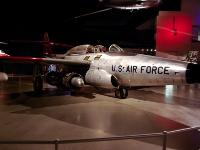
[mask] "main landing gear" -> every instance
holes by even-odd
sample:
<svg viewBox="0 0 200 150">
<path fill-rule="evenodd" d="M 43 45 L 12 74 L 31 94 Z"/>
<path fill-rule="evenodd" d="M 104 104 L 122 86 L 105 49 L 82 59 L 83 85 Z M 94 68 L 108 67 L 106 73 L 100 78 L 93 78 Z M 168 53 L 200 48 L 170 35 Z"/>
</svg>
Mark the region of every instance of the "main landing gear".
<svg viewBox="0 0 200 150">
<path fill-rule="evenodd" d="M 128 94 L 128 89 L 120 87 L 119 88 L 115 90 L 115 97 L 122 99 L 123 99 L 127 98 Z"/>
<path fill-rule="evenodd" d="M 43 79 L 41 75 L 37 75 L 39 76 L 34 77 L 33 82 L 33 86 L 34 92 L 38 93 L 42 92 L 43 88 Z"/>
<path fill-rule="evenodd" d="M 41 93 L 43 89 L 43 83 L 42 70 L 42 66 L 40 64 L 36 64 L 34 67 L 33 74 L 33 88 L 34 92 L 39 93 Z"/>
</svg>

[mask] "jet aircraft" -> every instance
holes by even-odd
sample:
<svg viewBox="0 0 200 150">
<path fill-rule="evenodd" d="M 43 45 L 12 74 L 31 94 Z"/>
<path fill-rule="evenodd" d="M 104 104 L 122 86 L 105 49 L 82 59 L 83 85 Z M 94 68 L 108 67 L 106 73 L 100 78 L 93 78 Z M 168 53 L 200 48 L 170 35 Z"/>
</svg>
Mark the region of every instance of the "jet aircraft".
<svg viewBox="0 0 200 150">
<path fill-rule="evenodd" d="M 81 88 L 85 85 L 89 85 L 99 87 L 111 89 L 115 89 L 115 97 L 123 99 L 128 97 L 128 89 L 133 87 L 146 86 L 178 85 L 186 84 L 199 83 L 200 81 L 200 65 L 153 56 L 138 54 L 128 54 L 121 48 L 117 44 L 112 44 L 109 48 L 99 45 L 94 46 L 89 44 L 76 46 L 68 50 L 65 54 L 61 55 L 52 55 L 48 54 L 49 57 L 38 58 L 28 57 L 0 56 L 0 60 L 12 61 L 17 62 L 31 63 L 35 64 L 33 76 L 33 87 L 35 91 L 41 91 L 43 87 L 43 78 L 48 84 L 56 86 L 63 89 L 68 88 L 72 89 Z M 49 68 L 48 71 L 44 71 L 42 66 L 48 64 L 59 65 L 58 68 Z"/>
</svg>

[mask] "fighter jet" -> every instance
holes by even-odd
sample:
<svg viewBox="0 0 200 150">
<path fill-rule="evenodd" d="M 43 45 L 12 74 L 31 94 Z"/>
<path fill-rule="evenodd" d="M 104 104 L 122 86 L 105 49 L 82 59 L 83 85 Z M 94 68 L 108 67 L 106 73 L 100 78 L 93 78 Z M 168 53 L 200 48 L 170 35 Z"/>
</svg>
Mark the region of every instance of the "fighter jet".
<svg viewBox="0 0 200 150">
<path fill-rule="evenodd" d="M 19 62 L 31 63 L 35 64 L 33 78 L 33 86 L 35 91 L 41 91 L 43 86 L 43 78 L 48 84 L 56 86 L 63 89 L 69 89 L 84 88 L 85 85 L 88 85 L 110 89 L 115 89 L 115 97 L 122 99 L 127 98 L 128 94 L 128 89 L 133 87 L 146 86 L 178 85 L 187 84 L 200 83 L 200 65 L 158 57 L 140 54 L 128 54 L 121 48 L 117 44 L 112 44 L 109 48 L 99 45 L 94 46 L 89 44 L 76 46 L 72 48 L 62 55 L 50 55 L 53 57 L 40 58 L 24 57 L 2 56 L 1 55 L 0 60 L 12 61 Z M 48 64 L 52 64 L 48 67 L 47 72 L 43 71 L 42 66 Z M 59 65 L 58 68 L 51 66 L 53 65 Z"/>
</svg>

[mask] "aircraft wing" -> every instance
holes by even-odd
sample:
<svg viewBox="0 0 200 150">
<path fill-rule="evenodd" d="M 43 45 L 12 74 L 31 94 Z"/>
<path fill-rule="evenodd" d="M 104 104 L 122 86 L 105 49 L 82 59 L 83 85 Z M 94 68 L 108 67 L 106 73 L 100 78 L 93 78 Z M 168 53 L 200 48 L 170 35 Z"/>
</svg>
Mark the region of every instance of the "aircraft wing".
<svg viewBox="0 0 200 150">
<path fill-rule="evenodd" d="M 90 62 L 89 61 L 81 60 L 77 61 L 64 59 L 52 58 L 46 58 L 30 57 L 26 57 L 10 56 L 0 56 L 0 60 L 4 60 L 2 61 L 7 62 L 23 63 L 27 64 L 34 63 L 49 64 L 58 64 L 73 65 L 90 65 Z"/>
</svg>

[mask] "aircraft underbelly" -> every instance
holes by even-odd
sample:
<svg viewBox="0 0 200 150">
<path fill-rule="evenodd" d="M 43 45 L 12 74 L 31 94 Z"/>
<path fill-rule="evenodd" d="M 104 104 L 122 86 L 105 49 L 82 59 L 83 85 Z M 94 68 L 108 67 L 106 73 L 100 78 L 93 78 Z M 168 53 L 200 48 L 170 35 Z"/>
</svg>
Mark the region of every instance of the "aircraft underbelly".
<svg viewBox="0 0 200 150">
<path fill-rule="evenodd" d="M 126 73 L 119 73 L 121 74 L 116 74 L 116 75 L 119 80 L 121 85 L 124 86 L 132 87 L 133 86 L 149 86 L 158 85 L 175 84 L 182 84 L 186 83 L 185 78 L 185 74 L 183 73 L 184 74 L 175 75 L 175 72 L 174 75 L 158 75 L 146 74 L 138 73 L 140 74 L 132 73 L 134 74 Z"/>
<path fill-rule="evenodd" d="M 85 75 L 89 68 L 89 66 L 83 66 L 79 67 L 81 66 L 72 65 L 70 66 L 64 66 L 63 69 L 64 72 L 69 73 L 74 72 L 79 74 L 83 76 L 85 76 Z"/>
<path fill-rule="evenodd" d="M 144 75 L 136 75 L 133 77 L 131 77 L 131 86 L 148 86 L 149 84 L 149 86 L 153 85 L 151 86 L 155 85 L 153 86 L 157 85 L 160 86 L 158 85 L 174 84 L 181 84 L 185 83 L 185 78 L 181 77 L 176 77 L 176 78 L 165 76 L 160 76 Z"/>
</svg>

